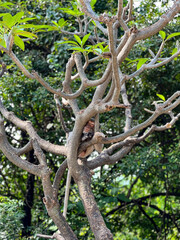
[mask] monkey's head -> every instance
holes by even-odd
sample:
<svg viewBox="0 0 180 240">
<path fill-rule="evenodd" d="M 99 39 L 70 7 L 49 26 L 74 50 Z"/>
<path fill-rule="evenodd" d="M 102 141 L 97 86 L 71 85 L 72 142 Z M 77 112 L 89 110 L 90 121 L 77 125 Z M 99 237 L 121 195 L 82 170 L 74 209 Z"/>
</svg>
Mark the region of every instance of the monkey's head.
<svg viewBox="0 0 180 240">
<path fill-rule="evenodd" d="M 92 119 L 88 121 L 85 126 L 83 130 L 81 141 L 83 142 L 88 140 L 92 139 L 92 138 L 94 134 L 94 130 L 95 124 L 94 119 L 93 121 Z"/>
</svg>

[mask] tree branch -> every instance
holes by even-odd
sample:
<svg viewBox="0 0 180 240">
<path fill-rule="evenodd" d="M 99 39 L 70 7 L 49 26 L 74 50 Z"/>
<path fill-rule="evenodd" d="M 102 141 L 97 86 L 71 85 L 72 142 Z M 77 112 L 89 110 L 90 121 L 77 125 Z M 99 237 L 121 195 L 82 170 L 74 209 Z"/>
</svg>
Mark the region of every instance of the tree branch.
<svg viewBox="0 0 180 240">
<path fill-rule="evenodd" d="M 14 113 L 12 112 L 7 111 L 4 107 L 1 100 L 0 101 L 0 111 L 5 118 L 14 124 L 14 125 L 27 132 L 32 139 L 37 139 L 38 142 L 41 148 L 49 152 L 56 154 L 60 154 L 65 155 L 67 154 L 67 150 L 65 146 L 61 146 L 53 144 L 48 141 L 45 140 L 40 137 L 34 129 L 30 121 L 23 121 L 14 115 Z"/>
<path fill-rule="evenodd" d="M 161 16 L 160 20 L 155 23 L 149 27 L 139 30 L 137 35 L 136 36 L 136 41 L 139 40 L 145 39 L 154 35 L 157 33 L 169 23 L 180 10 L 180 0 L 176 0 L 173 5 L 169 10 L 169 11 Z"/>
<path fill-rule="evenodd" d="M 155 229 L 158 234 L 159 230 L 159 229 L 156 224 L 154 220 L 152 220 L 154 219 L 150 217 L 145 211 L 140 204 L 138 206 L 140 210 L 147 219 L 149 219 L 150 223 L 151 222 Z"/>
<path fill-rule="evenodd" d="M 14 164 L 24 170 L 28 172 L 37 176 L 40 176 L 41 174 L 41 167 L 38 165 L 33 164 L 27 161 L 26 161 L 19 157 L 14 149 L 9 143 L 6 136 L 5 132 L 4 123 L 3 119 L 0 116 L 0 148 L 4 155 Z"/>
</svg>

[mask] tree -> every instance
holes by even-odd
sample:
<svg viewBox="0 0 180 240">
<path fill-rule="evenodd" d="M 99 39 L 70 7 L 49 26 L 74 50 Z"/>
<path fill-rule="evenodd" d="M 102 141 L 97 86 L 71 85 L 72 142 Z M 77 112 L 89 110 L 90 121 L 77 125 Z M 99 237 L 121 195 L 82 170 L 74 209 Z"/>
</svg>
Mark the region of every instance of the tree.
<svg viewBox="0 0 180 240">
<path fill-rule="evenodd" d="M 145 71 L 165 65 L 177 57 L 180 53 L 178 45 L 170 57 L 161 57 L 161 53 L 169 40 L 179 35 L 179 33 L 173 33 L 166 37 L 165 31 L 161 31 L 176 15 L 180 10 L 180 1 L 176 1 L 173 5 L 158 21 L 146 28 L 138 29 L 136 25 L 131 27 L 131 23 L 134 19 L 132 13 L 133 0 L 123 7 L 123 1 L 119 1 L 117 13 L 113 14 L 106 13 L 98 15 L 93 11 L 93 2 L 80 0 L 77 4 L 73 3 L 73 11 L 66 7 L 61 10 L 76 17 L 79 25 L 79 31 L 72 32 L 63 30 L 67 23 L 64 19 L 60 19 L 58 23 L 54 22 L 54 26 L 39 26 L 25 24 L 31 19 L 22 19 L 23 13 L 18 13 L 13 17 L 8 13 L 2 15 L 3 19 L 1 26 L 2 32 L 0 49 L 10 57 L 27 78 L 36 80 L 50 92 L 54 94 L 58 115 L 63 128 L 69 135 L 66 145 L 53 144 L 39 136 L 31 122 L 22 120 L 3 106 L 3 101 L 0 102 L 0 110 L 3 117 L 29 136 L 29 141 L 23 148 L 15 148 L 8 141 L 3 119 L 1 116 L 0 129 L 0 149 L 9 160 L 17 166 L 40 178 L 42 182 L 44 193 L 43 201 L 49 215 L 59 229 L 64 239 L 77 239 L 77 238 L 61 213 L 58 199 L 59 185 L 65 171 L 68 167 L 68 182 L 72 176 L 77 185 L 89 223 L 96 239 L 113 239 L 112 234 L 106 225 L 95 200 L 91 187 L 92 170 L 105 165 L 117 165 L 133 148 L 137 144 L 143 141 L 156 131 L 163 131 L 171 128 L 178 119 L 180 114 L 173 115 L 173 110 L 180 104 L 180 91 L 176 92 L 166 100 L 162 94 L 158 96 L 163 100 L 154 102 L 155 110 L 145 109 L 151 116 L 134 126 L 132 120 L 133 116 L 126 89 L 128 81 L 138 76 Z M 50 31 L 59 31 L 63 34 L 74 36 L 75 40 L 68 40 L 64 42 L 70 45 L 73 52 L 66 66 L 65 78 L 62 84 L 63 90 L 51 86 L 35 71 L 31 71 L 22 64 L 12 50 L 15 44 L 24 51 L 24 41 L 36 38 L 35 33 L 25 31 L 26 27 L 35 31 L 47 28 Z M 99 130 L 101 116 L 116 108 L 125 110 L 124 132 L 114 136 L 106 136 Z M 150 50 L 151 57 L 132 60 L 127 58 L 132 49 L 138 41 L 142 41 L 159 33 L 162 38 L 162 42 L 156 54 Z M 45 152 L 65 156 L 66 160 L 62 163 L 56 172 L 52 184 L 51 179 L 51 171 L 48 167 Z M 62 105 L 58 99 L 62 99 L 63 104 L 68 104 L 69 111 L 72 111 L 75 118 L 71 133 L 67 128 L 62 117 Z M 106 66 L 101 77 L 97 80 L 95 75 L 87 69 L 96 62 Z M 38 165 L 24 160 L 21 156 L 33 150 L 39 162 Z M 127 74 L 123 72 L 124 64 L 138 62 L 136 71 Z M 92 99 L 84 108 L 83 98 L 84 91 L 91 87 Z M 171 119 L 161 126 L 154 124 L 158 117 L 168 113 Z M 96 157 L 92 156 L 90 160 L 86 159 L 95 148 L 100 154 Z M 2 62 L 1 77 L 6 70 L 6 65 Z M 125 203 L 129 202 L 130 192 L 124 199 Z M 89 128 L 90 121 L 94 122 L 90 127 L 91 132 L 85 131 Z M 60 234 L 56 233 L 53 238 L 60 239 Z M 107 148 L 102 151 L 103 143 Z M 113 134 L 109 131 L 109 135 Z"/>
</svg>

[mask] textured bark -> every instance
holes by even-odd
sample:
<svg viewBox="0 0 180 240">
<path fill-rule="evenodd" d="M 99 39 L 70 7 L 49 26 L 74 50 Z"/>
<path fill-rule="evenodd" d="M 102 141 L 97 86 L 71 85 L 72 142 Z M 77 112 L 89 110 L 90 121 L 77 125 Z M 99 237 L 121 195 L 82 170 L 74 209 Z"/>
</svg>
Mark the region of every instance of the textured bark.
<svg viewBox="0 0 180 240">
<path fill-rule="evenodd" d="M 91 175 L 88 169 L 84 167 L 81 170 L 81 176 L 78 181 L 77 179 L 77 183 L 79 190 L 79 191 L 85 210 L 89 222 L 92 230 L 95 236 L 95 239 L 98 240 L 112 240 L 113 238 L 113 236 L 109 229 L 107 228 L 103 218 L 99 210 L 90 185 L 91 183 Z"/>
</svg>

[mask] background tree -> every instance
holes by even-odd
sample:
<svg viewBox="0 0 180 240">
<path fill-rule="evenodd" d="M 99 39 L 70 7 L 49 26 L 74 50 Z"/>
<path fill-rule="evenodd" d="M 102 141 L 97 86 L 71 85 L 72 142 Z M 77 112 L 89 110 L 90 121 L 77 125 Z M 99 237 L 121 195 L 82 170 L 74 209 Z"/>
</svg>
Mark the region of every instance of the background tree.
<svg viewBox="0 0 180 240">
<path fill-rule="evenodd" d="M 109 128 L 111 122 L 110 120 L 106 123 L 108 124 L 104 124 L 104 119 L 106 119 L 106 121 L 114 114 L 120 114 L 122 111 L 114 109 L 113 112 L 113 114 L 109 113 L 106 114 L 106 117 L 100 115 L 100 121 L 103 122 L 101 127 L 104 133 L 107 133 L 113 135 L 120 134 L 122 130 L 123 122 L 121 122 L 117 116 L 118 121 L 111 121 L 113 122 L 113 126 L 116 122 L 117 128 L 115 128 L 111 126 L 111 128 Z M 145 159 L 144 155 L 148 152 L 144 150 L 145 154 L 142 154 L 143 158 L 143 161 L 139 163 L 139 168 L 137 166 L 137 162 L 130 159 L 128 163 L 132 163 L 128 166 L 127 165 L 125 161 L 127 160 L 127 159 L 119 163 L 119 167 L 123 173 L 127 175 L 127 177 L 129 176 L 135 177 L 135 173 L 137 176 L 138 174 L 138 172 L 142 165 L 144 165 Z M 112 209 L 115 203 L 116 204 L 119 202 L 122 206 L 123 208 L 123 201 L 127 207 L 128 206 L 127 202 L 129 201 L 129 193 L 128 191 L 128 196 L 125 197 L 126 194 L 122 194 L 122 193 L 117 196 L 113 198 L 115 200 L 112 200 L 112 198 L 108 200 L 108 194 L 115 195 L 119 193 L 114 190 L 114 194 L 111 190 L 105 194 L 107 194 L 107 200 L 105 197 L 105 202 L 109 203 Z M 91 58 L 94 56 L 91 54 L 95 53 L 106 57 L 107 55 L 103 53 L 104 48 L 105 44 L 100 44 L 99 46 L 93 47 L 92 46 L 86 49 L 84 53 L 89 52 L 90 59 Z M 140 82 L 138 81 L 138 77 L 135 82 L 134 80 L 133 83 L 134 84 L 128 86 L 130 96 L 132 96 L 131 102 L 135 104 L 136 103 L 137 105 L 138 101 L 138 95 L 133 94 L 131 88 L 132 90 L 131 86 L 133 86 L 133 88 L 137 89 L 142 86 Z M 80 98 L 79 105 L 81 108 L 85 108 L 87 104 L 89 104 L 91 99 L 89 99 L 89 98 L 94 91 L 94 88 L 88 90 L 85 96 L 85 98 L 83 96 Z M 137 115 L 138 113 L 138 109 L 141 105 L 139 104 L 138 103 L 139 107 L 137 108 L 136 107 L 133 111 L 133 117 L 135 117 L 135 119 L 133 122 L 134 125 L 138 124 L 138 120 L 139 121 L 143 122 L 143 120 L 148 118 L 148 115 L 143 116 L 144 114 L 143 112 L 142 117 L 136 120 Z M 159 234 L 159 236 L 162 236 L 162 231 L 164 231 L 164 227 L 160 227 L 160 231 L 159 232 L 158 228 L 156 225 L 158 225 L 162 223 L 157 223 L 157 220 L 153 222 L 149 220 L 152 218 L 150 216 L 149 219 L 148 219 L 147 214 L 144 214 L 146 217 L 152 224 L 155 228 Z M 39 110 L 36 111 L 40 112 L 38 111 L 43 112 L 41 108 L 41 103 L 42 97 L 45 92 L 43 89 L 42 92 L 37 96 L 39 97 L 33 100 L 35 101 L 39 101 L 39 104 L 35 105 L 38 107 L 40 106 Z M 93 69 L 89 67 L 88 70 L 88 76 L 92 77 L 92 79 L 97 79 L 95 78 L 96 76 L 100 75 L 101 71 L 95 72 L 98 75 L 94 76 Z M 144 177 L 144 173 L 147 172 L 148 168 L 148 166 L 146 167 L 144 167 L 143 171 L 141 170 L 140 178 L 138 175 L 137 177 L 137 179 L 142 179 L 145 183 L 146 185 L 147 183 L 143 178 Z M 166 223 L 165 219 L 168 219 L 168 223 L 167 226 L 169 223 L 169 219 L 166 215 L 166 212 L 163 211 L 163 214 L 162 212 L 158 212 L 163 215 L 163 224 L 167 224 Z M 54 122 L 54 114 L 52 114 L 50 120 L 49 118 L 49 121 L 45 114 L 44 117 L 42 113 L 42 120 L 47 119 L 47 122 L 52 122 L 52 121 L 52 117 Z M 116 176 L 114 172 L 115 169 L 118 170 L 116 164 L 116 166 L 114 169 L 109 167 L 108 171 L 109 171 L 113 174 L 114 180 Z M 100 67 L 104 61 L 106 64 L 107 60 L 108 59 L 102 60 L 101 61 L 102 58 L 101 57 L 98 63 Z M 21 113 L 23 112 L 21 112 L 17 115 L 21 117 L 25 116 L 24 119 L 28 119 L 30 117 Z M 42 126 L 42 131 L 47 125 L 48 124 L 43 125 L 44 121 L 39 122 L 42 123 L 38 126 L 39 131 L 40 129 L 40 125 Z M 144 61 L 148 59 L 138 59 L 139 64 L 138 66 L 139 68 L 142 63 Z M 125 62 L 124 66 L 122 62 L 121 67 L 124 73 L 125 67 L 126 65 L 127 67 L 127 62 Z M 54 135 L 56 131 L 57 138 L 59 129 L 56 127 L 54 131 L 52 131 L 53 135 Z M 57 83 L 58 84 L 60 83 L 58 82 L 57 81 L 57 79 L 54 79 L 55 81 L 50 83 L 54 85 L 55 88 Z M 104 176 L 106 180 L 107 169 L 106 168 L 103 172 L 102 176 Z M 73 86 L 74 89 L 77 89 L 79 82 L 78 80 Z M 152 139 L 153 138 L 148 138 L 147 146 L 151 143 Z M 119 155 L 116 149 L 114 149 L 112 150 L 116 152 L 116 155 L 112 156 L 112 158 Z M 140 131 L 138 137 L 143 136 L 144 132 L 142 131 Z M 145 204 L 144 202 L 139 206 L 140 211 L 143 213 L 142 207 L 141 205 Z M 149 162 L 150 167 L 152 167 L 152 164 L 149 158 L 148 160 L 148 164 Z M 84 49 L 80 49 L 80 45 L 78 51 L 84 52 Z M 47 139 L 47 134 L 45 131 L 45 138 L 48 140 L 50 140 L 49 138 Z M 131 146 L 127 146 L 126 149 L 126 150 L 131 149 Z M 164 119 L 165 124 L 170 119 Z M 96 142 L 92 142 L 97 139 L 92 139 L 91 142 L 92 143 L 94 144 Z M 133 146 L 135 145 L 129 141 L 128 144 L 129 144 Z M 127 143 L 121 143 L 120 146 L 117 146 L 118 149 L 121 145 L 125 144 L 126 145 Z M 91 30 L 93 30 L 94 26 L 93 24 L 90 29 Z M 37 133 L 41 136 L 42 132 L 40 131 Z M 108 139 L 109 138 L 107 138 L 103 140 L 105 141 L 106 144 Z M 50 167 L 49 159 L 50 159 L 48 154 L 48 163 Z M 166 191 L 166 197 L 169 195 L 167 192 L 170 192 L 168 191 L 170 190 Z M 113 213 L 110 213 L 106 215 L 108 220 L 108 216 Z M 96 42 L 96 32 L 93 40 L 95 39 Z M 132 170 L 130 171 L 127 170 L 131 167 L 132 167 Z M 78 61 L 78 56 L 76 53 L 75 55 Z M 128 65 L 131 66 L 131 70 L 130 75 L 132 72 L 132 65 Z M 136 180 L 134 184 L 131 185 L 134 186 L 137 182 L 137 180 Z M 89 36 L 89 40 L 92 44 L 92 41 Z M 154 93 L 156 93 L 156 88 L 154 88 Z M 53 124 L 53 128 L 55 127 L 57 123 L 55 124 Z M 118 209 L 114 209 L 114 212 L 118 211 Z M 132 206 L 130 205 L 135 202 L 132 201 L 129 205 Z M 33 112 L 32 111 L 32 106 L 31 109 L 29 113 Z M 178 195 L 176 191 L 176 195 L 174 192 L 174 196 Z M 81 16 L 80 18 L 82 21 L 83 16 Z M 89 119 L 89 116 L 85 114 L 88 119 Z M 156 161 L 155 160 L 157 161 L 157 158 L 156 158 L 152 160 Z M 100 35 L 99 38 L 103 37 L 104 36 Z M 120 158 L 121 156 L 116 161 L 121 160 Z M 133 168 L 137 169 L 135 170 L 137 171 L 133 171 Z M 33 79 L 33 81 L 33 86 L 35 83 Z M 120 128 L 119 129 L 119 124 L 122 127 Z M 10 131 L 15 133 L 15 132 L 14 130 Z M 99 159 L 100 161 L 101 159 L 100 160 L 101 155 L 100 154 Z M 117 183 L 117 187 L 122 187 L 118 185 Z M 128 226 L 133 226 L 130 222 L 130 225 Z M 85 101 L 85 105 L 83 100 L 86 99 Z M 144 102 L 144 104 L 146 107 L 147 105 Z M 132 31 L 134 29 L 132 29 L 128 31 Z M 142 69 L 145 66 L 142 66 L 141 71 Z M 25 102 L 21 100 L 21 102 L 19 103 Z M 138 156 L 136 156 L 136 159 L 138 159 Z M 156 165 L 157 163 L 158 162 L 153 163 Z M 114 189 L 112 186 L 110 189 Z M 176 216 L 175 218 L 175 224 L 176 222 Z M 113 225 L 113 223 L 111 226 L 111 230 Z M 51 107 L 54 108 L 54 106 L 49 106 Z M 128 109 L 127 109 L 126 112 L 130 110 Z M 53 160 L 56 161 L 55 157 Z M 142 105 L 142 110 L 143 108 L 143 103 Z M 89 163 L 90 164 L 94 163 L 93 162 Z M 65 8 L 64 11 L 67 11 Z M 103 41 L 106 41 L 104 38 Z M 143 100 L 143 94 L 141 97 L 142 97 Z M 133 161 L 135 163 L 133 164 L 132 164 Z M 157 31 L 158 32 L 160 29 L 157 30 Z M 135 56 L 135 58 L 137 57 L 139 56 Z M 127 70 L 125 71 L 129 73 Z M 164 92 L 162 93 L 166 96 L 164 93 Z M 51 99 L 52 99 L 50 95 L 49 95 Z M 39 98 L 41 95 L 41 99 Z M 150 100 L 149 98 L 146 100 Z M 106 99 L 107 101 L 110 99 Z M 157 122 L 157 124 L 159 123 L 161 122 Z M 50 129 L 52 130 L 52 126 Z M 53 139 L 54 143 L 55 142 L 54 139 Z M 157 151 L 158 151 L 157 147 L 156 150 Z M 118 34 L 122 34 L 122 31 L 121 33 Z M 127 60 L 130 62 L 132 61 Z M 84 114 L 83 112 L 80 113 Z M 169 172 L 169 168 L 168 171 L 166 172 Z M 163 191 L 162 196 L 164 193 Z M 107 17 L 107 18 L 111 19 L 108 17 Z M 75 21 L 74 24 L 76 24 Z M 101 31 L 100 34 L 102 34 Z M 78 35 L 77 32 L 76 35 Z M 137 32 L 136 36 L 138 34 Z M 78 39 L 77 36 L 76 39 Z M 97 41 L 99 41 L 98 38 Z M 101 38 L 100 41 L 102 41 Z M 86 56 L 85 56 L 86 58 L 88 57 Z M 134 64 L 134 62 L 131 63 Z M 75 72 L 77 71 L 75 70 L 74 70 Z M 82 99 L 83 101 L 83 102 L 81 101 Z M 9 130 L 8 127 L 7 130 Z M 136 141 L 138 139 L 137 137 Z M 132 140 L 135 141 L 135 139 Z M 113 153 L 112 151 L 111 155 Z M 161 166 L 164 167 L 164 165 Z M 132 190 L 132 188 L 129 189 Z M 154 198 L 156 196 L 155 194 Z M 149 197 L 146 198 L 149 199 Z M 149 213 L 152 214 L 152 212 Z M 159 218 L 159 217 L 160 216 L 156 217 Z M 148 224 L 150 223 L 148 222 L 147 222 Z M 177 12 L 177 7 L 176 10 Z M 142 31 L 137 31 L 140 32 Z M 83 38 L 83 33 L 82 36 Z M 77 50 L 76 48 L 75 51 Z M 109 57 L 109 52 L 108 54 Z M 178 53 L 176 53 L 177 54 L 178 56 Z M 111 63 L 111 58 L 110 61 Z M 142 102 L 141 98 L 140 99 Z M 103 152 L 106 153 L 108 152 Z M 124 168 L 124 173 L 123 171 Z M 138 191 L 138 186 L 137 189 Z M 135 205 L 137 204 L 132 204 Z M 156 211 L 157 213 L 157 208 Z M 176 55 L 175 56 L 172 57 L 175 57 Z"/>
</svg>

